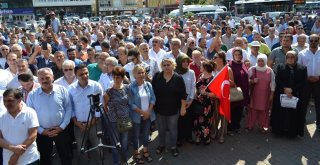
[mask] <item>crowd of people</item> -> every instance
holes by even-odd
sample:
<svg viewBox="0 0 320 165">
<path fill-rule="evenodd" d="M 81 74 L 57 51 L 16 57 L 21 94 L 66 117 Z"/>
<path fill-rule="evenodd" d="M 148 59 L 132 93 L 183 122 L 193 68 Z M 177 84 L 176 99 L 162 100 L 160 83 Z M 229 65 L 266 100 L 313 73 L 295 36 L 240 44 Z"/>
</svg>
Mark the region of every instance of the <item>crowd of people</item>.
<svg viewBox="0 0 320 165">
<path fill-rule="evenodd" d="M 76 23 L 66 24 L 59 21 L 54 12 L 50 12 L 51 21 L 35 32 L 19 28 L 1 28 L 0 47 L 0 88 L 1 92 L 0 145 L 3 149 L 2 160 L 3 164 L 52 165 L 52 154 L 54 146 L 63 165 L 71 165 L 75 152 L 79 152 L 83 147 L 83 141 L 95 146 L 101 143 L 93 127 L 104 132 L 103 141 L 116 146 L 118 141 L 110 141 L 113 129 L 121 145 L 120 149 L 112 149 L 112 163 L 116 165 L 127 161 L 131 155 L 137 164 L 152 163 L 154 154 L 161 154 L 168 148 L 174 157 L 179 155 L 179 147 L 186 143 L 209 145 L 214 139 L 223 144 L 225 140 L 242 131 L 248 132 L 257 130 L 264 134 L 270 132 L 278 136 L 292 138 L 304 136 L 305 117 L 311 99 L 315 106 L 317 131 L 320 132 L 320 52 L 319 48 L 320 18 L 309 18 L 306 23 L 300 16 L 285 15 L 284 17 L 270 18 L 264 12 L 261 20 L 254 17 L 255 23 L 251 24 L 247 21 L 242 21 L 236 25 L 232 17 L 214 20 L 204 17 L 153 18 L 149 20 L 134 22 L 119 20 L 96 23 Z M 219 98 L 206 87 L 224 67 L 228 68 L 230 88 L 240 88 L 243 98 L 230 103 L 231 121 L 218 111 Z M 106 124 L 105 119 L 97 112 L 90 116 L 91 101 L 87 96 L 99 93 L 103 112 L 110 123 Z M 99 152 L 97 150 L 89 154 L 79 154 L 80 161 L 99 161 Z M 156 151 L 149 150 L 150 136 L 156 129 L 159 133 Z M 295 106 L 284 105 L 284 97 L 292 103 L 293 98 L 297 98 Z M 120 128 L 122 123 L 133 126 L 125 132 Z M 133 153 L 129 153 L 130 142 L 133 146 Z M 315 24 L 304 27 L 310 20 Z M 83 140 L 83 134 L 88 131 L 87 137 Z M 143 144 L 143 150 L 138 150 Z"/>
</svg>

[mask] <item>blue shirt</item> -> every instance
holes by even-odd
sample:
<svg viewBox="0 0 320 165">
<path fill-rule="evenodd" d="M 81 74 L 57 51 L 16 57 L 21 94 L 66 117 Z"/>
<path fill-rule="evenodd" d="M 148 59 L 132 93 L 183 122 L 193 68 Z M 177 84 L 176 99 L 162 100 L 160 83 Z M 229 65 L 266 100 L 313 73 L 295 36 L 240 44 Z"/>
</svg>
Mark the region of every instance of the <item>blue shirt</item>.
<svg viewBox="0 0 320 165">
<path fill-rule="evenodd" d="M 102 96 L 103 92 L 102 88 L 98 82 L 92 80 L 88 80 L 88 85 L 84 88 L 81 87 L 78 81 L 74 83 L 71 84 L 68 88 L 70 94 L 72 105 L 72 117 L 76 117 L 78 121 L 82 122 L 86 122 L 88 118 L 90 107 L 90 99 L 87 97 L 88 95 L 100 93 L 100 103 L 102 103 Z M 97 112 L 95 113 L 96 117 L 100 117 L 100 114 L 101 113 Z"/>
<path fill-rule="evenodd" d="M 56 127 L 60 127 L 64 130 L 69 123 L 71 118 L 72 108 L 69 94 L 67 90 L 67 89 L 62 86 L 54 84 L 53 83 L 53 88 L 51 92 L 48 94 L 43 91 L 41 87 L 38 88 L 30 92 L 27 99 L 27 105 L 32 108 L 36 111 L 40 126 L 39 126 L 38 130 L 39 134 L 42 134 L 43 130 L 49 128 Z"/>
<path fill-rule="evenodd" d="M 51 67 L 53 64 L 53 62 L 49 59 L 46 60 L 43 55 L 36 57 L 37 64 L 36 65 L 38 69 L 40 69 L 46 67 Z"/>
</svg>

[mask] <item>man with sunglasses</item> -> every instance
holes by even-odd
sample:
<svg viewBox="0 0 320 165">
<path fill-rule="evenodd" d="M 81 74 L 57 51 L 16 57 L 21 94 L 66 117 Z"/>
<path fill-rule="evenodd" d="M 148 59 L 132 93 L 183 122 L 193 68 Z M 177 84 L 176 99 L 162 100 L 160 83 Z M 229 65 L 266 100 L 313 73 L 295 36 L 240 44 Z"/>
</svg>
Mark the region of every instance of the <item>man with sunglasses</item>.
<svg viewBox="0 0 320 165">
<path fill-rule="evenodd" d="M 296 44 L 298 41 L 298 36 L 303 35 L 301 34 L 305 34 L 304 30 L 303 25 L 297 25 L 296 29 L 296 33 L 297 34 L 293 35 L 293 44 Z M 306 41 L 309 41 L 309 36 L 306 35 Z"/>
<path fill-rule="evenodd" d="M 316 117 L 316 122 L 317 130 L 320 134 L 320 67 L 319 62 L 320 64 L 320 59 L 319 40 L 319 36 L 316 34 L 312 34 L 309 39 L 309 49 L 305 49 L 300 52 L 298 56 L 298 63 L 305 65 L 307 67 L 308 81 L 307 86 L 306 84 L 305 94 L 304 96 L 306 100 L 303 104 L 303 109 L 305 117 L 306 115 L 307 109 L 311 95 L 314 100 L 315 105 Z"/>
</svg>

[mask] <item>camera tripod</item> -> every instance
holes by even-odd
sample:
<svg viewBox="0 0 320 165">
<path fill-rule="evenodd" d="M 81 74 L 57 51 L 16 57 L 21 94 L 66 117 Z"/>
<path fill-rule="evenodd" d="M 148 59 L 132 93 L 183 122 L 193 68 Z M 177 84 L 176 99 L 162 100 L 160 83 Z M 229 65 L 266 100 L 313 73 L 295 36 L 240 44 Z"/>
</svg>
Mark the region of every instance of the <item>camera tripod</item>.
<svg viewBox="0 0 320 165">
<path fill-rule="evenodd" d="M 111 127 L 111 123 L 108 117 L 104 112 L 103 114 L 103 107 L 101 103 L 100 102 L 99 94 L 95 95 L 88 95 L 88 97 L 90 101 L 90 109 L 89 114 L 87 119 L 87 123 L 84 134 L 83 135 L 81 145 L 81 153 L 87 153 L 98 149 L 99 150 L 99 154 L 100 160 L 102 165 L 104 165 L 104 149 L 108 148 L 109 149 L 115 149 L 120 150 L 121 147 L 118 136 L 115 130 Z M 101 124 L 101 128 L 103 128 L 103 124 L 105 125 L 111 137 L 111 139 L 114 143 L 111 144 L 116 144 L 115 146 L 111 145 L 106 145 L 102 143 L 103 134 L 103 130 L 98 130 L 97 124 L 99 124 L 97 122 L 95 126 L 91 126 L 96 118 L 95 112 L 97 112 L 100 114 Z M 88 136 L 89 138 L 90 129 L 91 131 L 92 127 L 95 127 L 95 131 L 97 136 L 99 139 L 99 144 L 96 146 L 91 147 L 93 148 L 85 149 L 86 140 Z M 88 125 L 89 123 L 90 127 L 88 129 Z"/>
</svg>

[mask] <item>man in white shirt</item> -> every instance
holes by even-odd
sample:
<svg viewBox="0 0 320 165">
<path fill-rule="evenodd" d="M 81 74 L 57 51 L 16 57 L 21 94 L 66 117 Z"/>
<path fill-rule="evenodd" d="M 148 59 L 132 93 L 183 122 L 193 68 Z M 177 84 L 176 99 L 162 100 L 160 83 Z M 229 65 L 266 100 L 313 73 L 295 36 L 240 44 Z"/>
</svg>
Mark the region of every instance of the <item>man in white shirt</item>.
<svg viewBox="0 0 320 165">
<path fill-rule="evenodd" d="M 0 116 L 0 147 L 3 147 L 3 160 L 4 164 L 39 164 L 39 160 L 40 156 L 37 148 L 36 139 L 37 135 L 37 131 L 39 124 L 36 112 L 31 108 L 27 107 L 22 101 L 23 95 L 21 91 L 17 89 L 7 89 L 3 94 L 3 99 L 5 107 L 8 111 Z"/>
<path fill-rule="evenodd" d="M 7 70 L 0 69 L 0 76 L 1 74 L 0 79 L 0 90 L 5 90 L 8 84 L 11 80 L 10 79 L 11 75 L 10 74 Z"/>
<path fill-rule="evenodd" d="M 158 67 L 161 68 L 160 64 L 163 58 L 166 53 L 167 52 L 160 48 L 161 45 L 160 44 L 161 39 L 158 37 L 154 37 L 152 41 L 152 49 L 149 50 L 149 57 L 152 59 L 156 60 L 158 64 Z"/>
<path fill-rule="evenodd" d="M 307 68 L 308 80 L 308 84 L 306 85 L 305 94 L 305 101 L 303 110 L 306 116 L 307 108 L 308 104 L 312 94 L 315 103 L 316 117 L 316 123 L 317 129 L 320 133 L 320 59 L 319 40 L 319 36 L 316 34 L 312 34 L 309 39 L 309 49 L 305 49 L 300 52 L 298 56 L 298 63 L 300 63 L 306 66 Z"/>
<path fill-rule="evenodd" d="M 296 44 L 298 41 L 297 42 L 298 36 L 303 35 L 307 36 L 306 37 L 306 40 L 308 43 L 309 39 L 309 35 L 308 37 L 304 32 L 304 30 L 303 25 L 298 25 L 296 28 L 296 33 L 297 34 L 293 35 L 293 42 L 291 43 Z"/>
<path fill-rule="evenodd" d="M 150 66 L 147 64 L 141 61 L 140 53 L 135 47 L 134 49 L 130 49 L 128 52 L 128 60 L 131 61 L 131 62 L 127 64 L 123 67 L 129 75 L 130 79 L 131 82 L 135 81 L 135 79 L 132 71 L 134 67 L 134 66 L 138 65 L 138 64 L 143 66 L 145 68 L 146 72 L 146 79 L 147 81 L 151 81 L 152 77 L 152 73 L 150 73 Z"/>
<path fill-rule="evenodd" d="M 255 66 L 257 63 L 257 56 L 261 54 L 259 51 L 260 47 L 260 43 L 257 41 L 253 41 L 251 45 L 251 51 L 248 56 L 248 59 L 250 63 L 250 66 Z"/>
<path fill-rule="evenodd" d="M 103 92 L 102 88 L 99 83 L 88 78 L 89 74 L 87 67 L 83 63 L 75 67 L 75 72 L 78 82 L 71 84 L 68 88 L 70 94 L 72 105 L 72 119 L 74 123 L 75 127 L 74 128 L 75 138 L 77 142 L 79 148 L 83 149 L 86 145 L 88 140 L 93 147 L 99 145 L 99 140 L 96 134 L 96 128 L 100 131 L 100 124 L 99 120 L 100 116 L 100 113 L 95 111 L 95 109 L 91 109 L 90 105 L 90 99 L 92 99 L 87 96 L 94 94 L 100 94 L 100 104 L 102 101 L 102 96 Z M 92 161 L 99 161 L 99 150 L 95 150 Z M 81 144 L 85 133 L 88 133 L 85 140 L 85 144 Z M 88 118 L 90 112 L 91 114 L 90 118 Z M 92 110 L 93 114 L 89 111 Z M 84 131 L 87 129 L 89 132 Z M 83 157 L 80 158 L 83 159 Z M 97 163 L 99 162 L 94 162 Z"/>
<path fill-rule="evenodd" d="M 268 45 L 269 49 L 271 49 L 273 45 L 279 42 L 279 38 L 276 34 L 275 36 L 275 28 L 273 27 L 269 27 L 268 33 L 270 34 L 268 36 L 264 38 L 265 43 Z"/>
<path fill-rule="evenodd" d="M 223 44 L 227 47 L 228 50 L 232 48 L 233 46 L 233 44 L 236 38 L 236 35 L 232 34 L 232 30 L 230 26 L 226 26 L 226 32 L 223 36 L 222 34 L 222 40 Z"/>
</svg>

